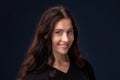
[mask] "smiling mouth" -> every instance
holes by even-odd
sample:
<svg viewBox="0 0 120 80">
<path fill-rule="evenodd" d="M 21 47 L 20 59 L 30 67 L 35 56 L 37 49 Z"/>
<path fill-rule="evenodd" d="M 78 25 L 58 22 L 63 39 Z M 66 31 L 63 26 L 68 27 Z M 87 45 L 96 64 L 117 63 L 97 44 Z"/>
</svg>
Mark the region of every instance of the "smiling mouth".
<svg viewBox="0 0 120 80">
<path fill-rule="evenodd" d="M 69 44 L 60 44 L 61 47 L 65 49 L 67 49 L 69 46 Z"/>
</svg>

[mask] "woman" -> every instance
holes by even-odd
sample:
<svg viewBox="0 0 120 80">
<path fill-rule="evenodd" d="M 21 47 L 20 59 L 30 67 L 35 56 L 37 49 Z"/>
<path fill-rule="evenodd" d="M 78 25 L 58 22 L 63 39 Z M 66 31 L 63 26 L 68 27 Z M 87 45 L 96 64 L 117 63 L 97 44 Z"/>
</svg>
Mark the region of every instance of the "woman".
<svg viewBox="0 0 120 80">
<path fill-rule="evenodd" d="M 94 72 L 93 72 L 92 68 L 88 62 L 84 59 L 81 56 L 78 44 L 78 28 L 71 14 L 62 6 L 55 6 L 45 11 L 42 16 L 38 24 L 34 39 L 29 49 L 28 50 L 27 54 L 21 68 L 20 73 L 17 80 L 95 80 Z"/>
</svg>

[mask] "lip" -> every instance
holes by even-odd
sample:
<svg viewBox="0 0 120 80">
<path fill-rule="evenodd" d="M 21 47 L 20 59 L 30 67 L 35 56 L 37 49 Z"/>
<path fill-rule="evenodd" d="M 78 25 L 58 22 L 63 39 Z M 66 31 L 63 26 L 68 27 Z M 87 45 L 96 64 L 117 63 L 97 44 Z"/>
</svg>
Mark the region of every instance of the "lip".
<svg viewBox="0 0 120 80">
<path fill-rule="evenodd" d="M 60 44 L 60 48 L 61 47 L 65 49 L 67 49 L 69 46 L 69 44 Z"/>
</svg>

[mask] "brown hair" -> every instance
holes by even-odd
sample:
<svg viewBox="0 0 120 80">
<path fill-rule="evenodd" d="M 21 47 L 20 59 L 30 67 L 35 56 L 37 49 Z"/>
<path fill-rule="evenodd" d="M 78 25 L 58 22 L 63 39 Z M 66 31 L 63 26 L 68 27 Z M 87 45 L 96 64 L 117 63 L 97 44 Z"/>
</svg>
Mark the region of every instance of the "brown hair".
<svg viewBox="0 0 120 80">
<path fill-rule="evenodd" d="M 78 44 L 78 27 L 75 22 L 72 16 L 69 11 L 62 6 L 56 6 L 51 8 L 50 8 L 44 12 L 38 24 L 34 38 L 32 43 L 29 49 L 28 50 L 27 54 L 23 63 L 21 67 L 20 73 L 18 77 L 18 80 L 23 80 L 27 73 L 29 73 L 31 71 L 35 71 L 39 70 L 40 71 L 44 71 L 46 70 L 46 66 L 48 65 L 52 66 L 54 62 L 54 58 L 52 50 L 52 45 L 51 38 L 54 27 L 56 23 L 60 20 L 64 18 L 69 18 L 71 20 L 73 27 L 74 33 L 74 37 L 75 35 L 73 43 L 68 52 L 68 53 L 70 60 L 71 60 L 76 63 L 76 64 L 81 65 L 81 61 L 80 50 Z M 47 40 L 45 37 L 47 34 Z"/>
</svg>

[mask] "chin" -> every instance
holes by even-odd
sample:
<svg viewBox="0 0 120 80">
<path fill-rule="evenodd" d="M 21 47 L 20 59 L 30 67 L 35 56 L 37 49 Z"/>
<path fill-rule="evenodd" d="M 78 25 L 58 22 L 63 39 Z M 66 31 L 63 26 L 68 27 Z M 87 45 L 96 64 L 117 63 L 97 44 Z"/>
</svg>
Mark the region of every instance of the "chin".
<svg viewBox="0 0 120 80">
<path fill-rule="evenodd" d="M 69 52 L 67 51 L 61 51 L 58 53 L 65 55 Z"/>
</svg>

